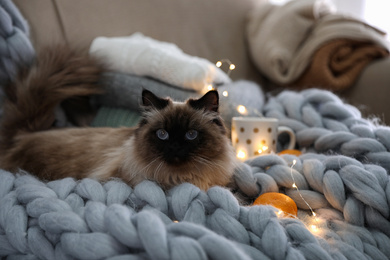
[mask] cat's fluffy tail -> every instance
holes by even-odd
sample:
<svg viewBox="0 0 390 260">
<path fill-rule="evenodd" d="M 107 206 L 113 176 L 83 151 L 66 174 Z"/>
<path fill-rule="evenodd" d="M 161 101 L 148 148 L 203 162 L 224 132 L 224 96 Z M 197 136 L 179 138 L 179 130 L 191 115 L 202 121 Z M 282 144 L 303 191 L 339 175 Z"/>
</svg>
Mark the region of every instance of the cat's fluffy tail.
<svg viewBox="0 0 390 260">
<path fill-rule="evenodd" d="M 37 56 L 35 62 L 29 67 L 22 70 L 17 78 L 5 87 L 6 99 L 4 103 L 4 111 L 0 129 L 2 145 L 11 145 L 15 136 L 21 133 L 41 131 L 51 128 L 55 119 L 55 108 L 63 101 L 76 97 L 98 94 L 103 92 L 102 86 L 98 83 L 102 73 L 104 72 L 104 67 L 102 63 L 94 58 L 63 46 L 55 46 L 43 49 Z"/>
</svg>

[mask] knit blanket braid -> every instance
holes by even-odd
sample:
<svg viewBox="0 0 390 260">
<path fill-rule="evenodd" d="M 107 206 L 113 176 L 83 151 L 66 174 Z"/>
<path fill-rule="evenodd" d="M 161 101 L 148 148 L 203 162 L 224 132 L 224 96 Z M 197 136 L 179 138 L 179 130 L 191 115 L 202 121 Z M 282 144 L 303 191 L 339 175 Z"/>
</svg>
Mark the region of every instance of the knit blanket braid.
<svg viewBox="0 0 390 260">
<path fill-rule="evenodd" d="M 273 207 L 265 206 L 240 206 L 237 200 L 229 190 L 221 187 L 214 187 L 205 192 L 190 184 L 184 183 L 164 193 L 158 185 L 149 181 L 142 182 L 133 189 L 119 180 L 112 180 L 103 184 L 91 179 L 76 181 L 70 178 L 44 183 L 29 175 L 21 174 L 15 175 L 4 171 L 0 173 L 1 186 L 0 215 L 0 256 L 11 256 L 15 258 L 42 259 L 169 259 L 387 259 L 390 255 L 388 228 L 382 225 L 390 223 L 377 215 L 388 214 L 388 204 L 382 200 L 386 196 L 372 198 L 373 194 L 366 196 L 355 191 L 348 198 L 339 214 L 331 206 L 337 204 L 339 198 L 335 195 L 328 200 L 329 188 L 327 177 L 323 177 L 324 187 L 315 177 L 326 169 L 336 169 L 340 164 L 331 158 L 324 164 L 308 155 L 306 159 L 299 159 L 293 171 L 297 184 L 306 200 L 317 210 L 319 216 L 324 215 L 327 219 L 322 235 L 314 236 L 300 219 L 278 218 Z M 262 191 L 277 191 L 279 187 L 290 187 L 291 182 L 288 178 L 288 161 L 275 155 L 257 157 L 249 164 L 242 164 L 240 169 L 241 177 L 253 174 L 253 184 Z M 363 213 L 371 214 L 373 225 L 381 225 L 380 229 L 363 227 L 362 223 L 350 224 L 342 218 L 342 213 L 351 215 L 358 223 L 360 212 L 352 209 L 356 204 Z M 340 174 L 353 161 L 352 167 L 363 166 L 351 159 L 341 163 Z M 378 194 L 383 195 L 383 187 L 388 185 L 379 184 Z M 303 204 L 289 192 L 301 209 Z M 310 184 L 323 192 L 309 189 Z M 326 175 L 332 175 L 332 170 L 326 170 Z M 307 180 L 303 177 L 313 172 Z M 346 180 L 348 187 L 355 187 Z M 250 165 L 258 170 L 252 172 Z M 264 166 L 267 170 L 261 171 Z"/>
<path fill-rule="evenodd" d="M 0 256 L 9 259 L 390 259 L 390 179 L 386 161 L 389 129 L 384 126 L 376 126 L 368 120 L 362 118 L 356 108 L 344 103 L 330 92 L 313 89 L 301 92 L 284 92 L 269 99 L 264 109 L 264 115 L 279 118 L 281 124 L 293 128 L 297 135 L 298 148 L 306 151 L 300 156 L 271 154 L 253 158 L 239 165 L 234 176 L 236 187 L 231 190 L 221 187 L 214 187 L 205 192 L 187 182 L 165 192 L 154 182 L 145 181 L 132 188 L 120 180 L 115 179 L 103 183 L 91 179 L 75 180 L 69 178 L 48 182 L 41 181 L 26 173 L 11 173 L 0 170 Z M 299 209 L 297 218 L 279 217 L 277 209 L 270 206 L 250 206 L 251 201 L 259 195 L 271 191 L 285 193 L 295 200 Z M 318 230 L 311 229 L 314 220 Z M 315 220 L 311 215 L 312 211 L 316 213 Z M 383 160 L 373 160 L 381 155 Z"/>
<path fill-rule="evenodd" d="M 35 52 L 29 38 L 29 29 L 28 24 L 11 0 L 4 0 L 0 2 L 0 78 L 0 86 L 14 77 L 19 67 L 30 64 L 34 57 Z"/>
<path fill-rule="evenodd" d="M 353 157 L 363 162 L 368 162 L 380 165 L 390 171 L 390 127 L 384 126 L 376 126 L 372 121 L 362 118 L 360 112 L 356 107 L 343 103 L 339 97 L 328 91 L 316 89 L 310 89 L 300 92 L 285 91 L 275 97 L 272 97 L 266 105 L 264 109 L 264 113 L 266 117 L 274 117 L 280 119 L 280 124 L 291 127 L 297 133 L 297 141 L 300 149 L 305 148 L 313 150 L 318 153 L 335 153 Z"/>
<path fill-rule="evenodd" d="M 1 118 L 3 111 L 1 107 L 4 97 L 3 86 L 15 77 L 20 68 L 31 64 L 35 56 L 35 51 L 29 39 L 29 29 L 28 24 L 11 0 L 2 0 L 0 3 L 0 118 Z"/>
</svg>

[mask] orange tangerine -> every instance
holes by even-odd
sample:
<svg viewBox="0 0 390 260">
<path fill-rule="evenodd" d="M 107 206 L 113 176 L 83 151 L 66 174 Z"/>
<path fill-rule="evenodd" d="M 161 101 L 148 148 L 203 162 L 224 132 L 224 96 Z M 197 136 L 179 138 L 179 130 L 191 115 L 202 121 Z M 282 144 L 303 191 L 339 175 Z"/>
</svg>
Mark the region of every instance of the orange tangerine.
<svg viewBox="0 0 390 260">
<path fill-rule="evenodd" d="M 299 156 L 303 153 L 301 151 L 294 149 L 287 149 L 285 150 L 284 150 L 278 153 L 280 155 L 284 154 L 288 154 L 298 156 Z"/>
<path fill-rule="evenodd" d="M 287 215 L 296 216 L 298 211 L 297 206 L 293 199 L 292 199 L 288 196 L 284 194 L 275 192 L 269 192 L 261 195 L 254 201 L 253 205 L 270 205 L 282 211 Z"/>
</svg>

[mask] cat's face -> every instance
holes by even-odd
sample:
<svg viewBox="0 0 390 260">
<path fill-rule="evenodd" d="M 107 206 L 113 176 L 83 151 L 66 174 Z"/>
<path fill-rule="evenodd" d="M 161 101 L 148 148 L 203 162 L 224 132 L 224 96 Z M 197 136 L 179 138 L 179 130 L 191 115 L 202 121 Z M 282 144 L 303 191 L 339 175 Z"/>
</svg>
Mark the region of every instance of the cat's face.
<svg viewBox="0 0 390 260">
<path fill-rule="evenodd" d="M 143 92 L 143 102 L 146 110 L 135 135 L 135 144 L 138 157 L 148 175 L 149 179 L 155 180 L 164 186 L 169 187 L 184 182 L 191 182 L 196 185 L 203 187 L 226 184 L 226 178 L 230 178 L 232 169 L 225 169 L 232 164 L 226 161 L 231 159 L 231 148 L 226 133 L 226 129 L 218 113 L 218 94 L 215 90 L 209 92 L 199 99 L 191 99 L 184 103 L 175 103 L 168 99 L 162 99 L 155 96 L 149 91 Z"/>
</svg>

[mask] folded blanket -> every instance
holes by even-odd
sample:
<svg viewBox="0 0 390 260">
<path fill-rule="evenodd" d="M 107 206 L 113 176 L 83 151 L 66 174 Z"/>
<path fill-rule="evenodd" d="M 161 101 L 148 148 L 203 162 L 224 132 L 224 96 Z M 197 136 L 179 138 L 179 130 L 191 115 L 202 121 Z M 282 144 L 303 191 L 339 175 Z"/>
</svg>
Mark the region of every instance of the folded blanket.
<svg viewBox="0 0 390 260">
<path fill-rule="evenodd" d="M 104 74 L 101 81 L 102 84 L 105 88 L 105 94 L 94 97 L 93 103 L 98 107 L 102 106 L 122 108 L 138 111 L 140 110 L 142 91 L 144 89 L 150 90 L 158 96 L 163 97 L 171 97 L 171 98 L 179 101 L 183 101 L 191 96 L 197 96 L 202 94 L 196 92 L 174 86 L 151 78 L 118 72 L 110 72 Z"/>
<path fill-rule="evenodd" d="M 90 54 L 101 56 L 107 60 L 113 70 L 126 73 L 142 76 L 149 76 L 167 83 L 187 89 L 198 91 L 202 91 L 210 84 L 220 84 L 227 83 L 231 81 L 228 75 L 209 61 L 199 57 L 191 56 L 185 53 L 174 44 L 158 41 L 138 33 L 136 33 L 128 37 L 116 37 L 112 38 L 100 37 L 96 38 L 92 43 L 90 49 Z"/>
<path fill-rule="evenodd" d="M 389 55 L 389 52 L 385 49 L 379 46 L 366 42 L 344 39 L 334 40 L 326 43 L 315 52 L 309 66 L 304 72 L 302 76 L 296 81 L 291 84 L 294 87 L 305 88 L 314 86 L 340 91 L 352 86 L 361 72 L 367 64 L 376 59 L 385 57 Z"/>
<path fill-rule="evenodd" d="M 179 101 L 183 101 L 191 97 L 200 97 L 201 93 L 196 92 L 176 87 L 154 79 L 150 78 L 127 74 L 111 72 L 104 75 L 102 82 L 106 89 L 105 94 L 93 98 L 93 104 L 99 111 L 96 119 L 93 123 L 93 126 L 112 126 L 127 125 L 136 123 L 136 117 L 135 113 L 140 111 L 141 95 L 143 89 L 147 89 L 159 96 L 164 97 L 170 97 L 174 100 Z M 222 85 L 217 88 L 220 97 L 220 104 L 219 111 L 227 126 L 230 127 L 232 117 L 242 115 L 236 110 L 239 105 L 245 106 L 249 116 L 259 116 L 263 107 L 265 98 L 261 87 L 255 83 L 250 81 L 241 80 Z"/>
<path fill-rule="evenodd" d="M 357 19 L 339 14 L 335 13 L 333 8 L 328 1 L 312 0 L 298 0 L 291 1 L 282 6 L 276 6 L 271 4 L 266 1 L 260 1 L 257 7 L 250 13 L 247 30 L 249 45 L 252 57 L 258 69 L 276 83 L 284 85 L 292 83 L 298 79 L 309 65 L 314 54 L 320 47 L 329 42 L 336 39 L 346 39 L 366 42 L 389 51 L 389 44 L 384 37 L 384 33 L 373 27 Z"/>
<path fill-rule="evenodd" d="M 92 127 L 132 127 L 137 125 L 141 117 L 140 113 L 136 111 L 132 111 L 132 110 L 113 107 L 108 107 L 102 106 L 104 107 L 99 108 L 96 115 L 92 121 L 91 124 Z"/>
</svg>

